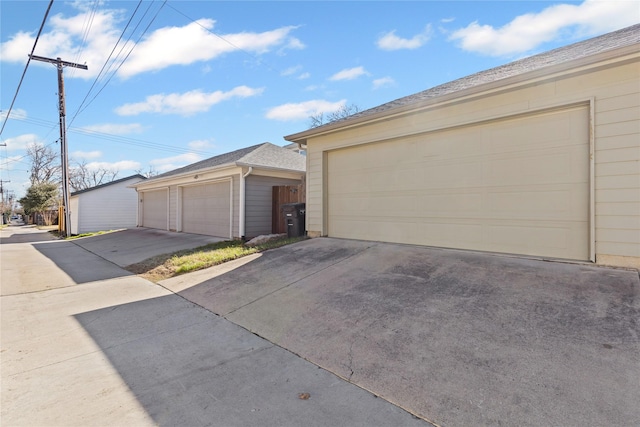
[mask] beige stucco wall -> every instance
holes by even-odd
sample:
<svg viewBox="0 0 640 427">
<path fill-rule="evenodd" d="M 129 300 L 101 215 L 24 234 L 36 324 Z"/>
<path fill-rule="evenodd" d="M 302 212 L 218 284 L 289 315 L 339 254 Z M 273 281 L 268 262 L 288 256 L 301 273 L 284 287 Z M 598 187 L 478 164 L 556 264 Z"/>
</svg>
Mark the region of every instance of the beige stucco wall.
<svg viewBox="0 0 640 427">
<path fill-rule="evenodd" d="M 595 245 L 596 263 L 640 267 L 640 63 L 637 55 L 626 57 L 623 63 L 611 61 L 579 70 L 565 71 L 555 76 L 541 77 L 537 75 L 535 82 L 515 82 L 509 87 L 468 95 L 465 99 L 450 100 L 445 103 L 429 105 L 417 110 L 321 135 L 311 136 L 307 140 L 307 229 L 310 236 L 327 235 L 325 211 L 326 199 L 326 164 L 327 152 L 334 149 L 379 141 L 391 141 L 422 133 L 495 120 L 508 116 L 555 108 L 580 103 L 589 103 L 592 117 L 593 134 L 592 203 L 595 235 L 590 238 Z"/>
</svg>

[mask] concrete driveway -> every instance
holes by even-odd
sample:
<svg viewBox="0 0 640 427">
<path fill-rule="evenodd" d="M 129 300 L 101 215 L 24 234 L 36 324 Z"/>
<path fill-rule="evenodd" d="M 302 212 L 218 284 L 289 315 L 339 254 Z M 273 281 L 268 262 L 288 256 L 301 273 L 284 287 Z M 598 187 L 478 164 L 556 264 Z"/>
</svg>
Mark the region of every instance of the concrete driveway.
<svg viewBox="0 0 640 427">
<path fill-rule="evenodd" d="M 640 425 L 640 282 L 637 271 L 540 261 L 468 252 L 324 238 L 309 240 L 161 282 L 162 288 L 117 268 L 160 252 L 182 248 L 178 233 L 175 249 L 163 234 L 132 238 L 141 229 L 67 242 L 17 243 L 25 240 L 3 235 L 2 254 L 2 421 L 12 425 L 56 424 L 265 425 L 416 425 L 421 422 L 399 408 L 442 426 L 512 425 L 525 426 Z M 34 278 L 17 267 L 6 269 L 6 260 L 37 270 L 42 289 L 25 285 L 28 293 L 3 294 L 7 281 L 28 282 Z M 302 407 L 296 393 L 310 390 L 312 398 Z M 96 282 L 87 277 L 86 269 L 99 272 Z"/>
<path fill-rule="evenodd" d="M 100 235 L 76 239 L 73 243 L 121 267 L 127 266 L 155 256 L 174 252 L 186 249 L 190 249 L 208 244 L 226 240 L 222 238 L 210 236 L 186 233 L 180 233 L 148 228 L 133 228 Z"/>
<path fill-rule="evenodd" d="M 1 271 L 0 354 L 0 416 L 3 426 L 292 426 L 426 426 L 426 422 L 274 344 L 155 284 L 130 274 L 72 241 L 51 240 L 50 234 L 28 227 L 10 227 L 0 230 Z M 109 239 L 109 244 L 119 252 L 129 233 L 121 233 L 123 240 L 118 244 Z"/>
<path fill-rule="evenodd" d="M 445 426 L 509 425 L 528 426 L 554 425 L 569 426 L 601 425 L 640 426 L 640 283 L 637 271 L 595 267 L 590 265 L 556 263 L 485 254 L 388 244 L 322 238 L 309 240 L 199 272 L 166 280 L 160 284 L 189 300 L 348 380 L 434 423 Z"/>
</svg>

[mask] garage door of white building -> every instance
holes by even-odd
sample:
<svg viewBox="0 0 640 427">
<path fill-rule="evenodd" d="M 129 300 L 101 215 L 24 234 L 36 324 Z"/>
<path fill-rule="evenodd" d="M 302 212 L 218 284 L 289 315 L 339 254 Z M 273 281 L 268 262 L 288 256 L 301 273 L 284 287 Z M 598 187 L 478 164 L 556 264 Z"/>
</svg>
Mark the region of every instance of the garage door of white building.
<svg viewBox="0 0 640 427">
<path fill-rule="evenodd" d="M 184 232 L 230 238 L 231 236 L 231 181 L 220 182 L 189 186 L 182 187 L 181 191 L 182 195 L 182 231 Z"/>
<path fill-rule="evenodd" d="M 168 229 L 168 189 L 160 189 L 162 190 L 146 191 L 142 192 L 142 226 L 152 228 L 162 229 L 164 230 Z"/>
<path fill-rule="evenodd" d="M 392 242 L 582 260 L 589 260 L 590 176 L 589 145 L 589 111 L 587 105 L 465 126 L 377 143 L 330 151 L 327 156 L 327 204 L 326 208 L 328 235 L 334 237 Z"/>
</svg>

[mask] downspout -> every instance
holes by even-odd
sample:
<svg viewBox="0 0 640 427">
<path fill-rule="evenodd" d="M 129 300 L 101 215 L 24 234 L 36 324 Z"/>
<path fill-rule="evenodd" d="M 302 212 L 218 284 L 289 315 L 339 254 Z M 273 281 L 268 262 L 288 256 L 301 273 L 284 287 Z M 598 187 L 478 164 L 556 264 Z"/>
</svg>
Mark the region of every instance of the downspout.
<svg viewBox="0 0 640 427">
<path fill-rule="evenodd" d="M 245 175 L 241 174 L 240 185 L 240 191 L 239 222 L 239 231 L 240 237 L 244 242 L 245 236 L 245 218 L 246 216 L 245 211 L 246 207 L 245 194 L 245 178 L 251 174 L 254 168 L 250 167 Z"/>
</svg>

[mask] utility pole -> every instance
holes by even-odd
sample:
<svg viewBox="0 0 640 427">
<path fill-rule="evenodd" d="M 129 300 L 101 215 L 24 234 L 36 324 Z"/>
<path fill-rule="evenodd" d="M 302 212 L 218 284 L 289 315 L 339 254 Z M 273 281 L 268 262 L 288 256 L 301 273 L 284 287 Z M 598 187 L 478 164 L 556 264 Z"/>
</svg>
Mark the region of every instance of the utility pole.
<svg viewBox="0 0 640 427">
<path fill-rule="evenodd" d="M 57 66 L 58 74 L 58 85 L 59 103 L 60 125 L 61 155 L 62 183 L 64 214 L 64 228 L 66 237 L 71 237 L 71 227 L 69 197 L 69 171 L 68 152 L 66 136 L 66 114 L 64 88 L 63 69 L 64 66 L 87 70 L 88 66 L 80 64 L 64 61 L 59 58 L 54 59 L 42 57 L 34 55 L 29 55 L 31 59 L 51 63 Z"/>
<path fill-rule="evenodd" d="M 12 181 L 8 181 L 2 180 L 0 178 L 0 184 L 1 208 L 2 212 L 0 212 L 1 217 L 2 221 L 0 224 L 4 226 L 5 221 L 4 214 L 4 207 L 5 209 L 4 202 L 4 191 L 3 184 L 11 182 Z"/>
</svg>

